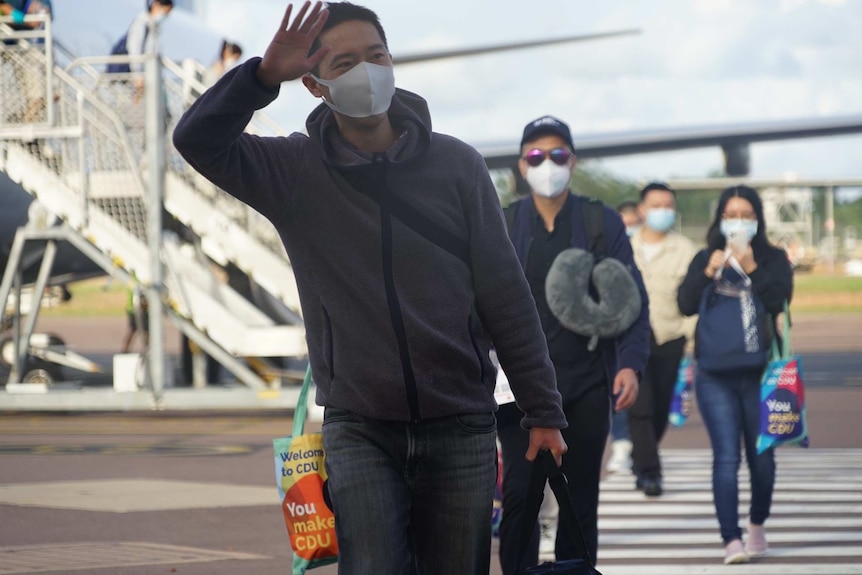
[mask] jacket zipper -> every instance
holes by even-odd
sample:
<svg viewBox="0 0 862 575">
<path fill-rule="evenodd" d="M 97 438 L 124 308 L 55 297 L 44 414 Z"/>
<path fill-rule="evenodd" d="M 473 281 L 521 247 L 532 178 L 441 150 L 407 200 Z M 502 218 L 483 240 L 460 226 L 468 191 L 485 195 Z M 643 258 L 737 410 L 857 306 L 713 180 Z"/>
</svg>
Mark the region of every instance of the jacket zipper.
<svg viewBox="0 0 862 575">
<path fill-rule="evenodd" d="M 405 328 L 401 311 L 399 299 L 395 285 L 393 266 L 393 247 L 392 216 L 388 205 L 389 191 L 386 182 L 385 172 L 386 168 L 384 155 L 380 154 L 374 157 L 374 162 L 380 166 L 382 201 L 380 202 L 382 259 L 384 282 L 390 318 L 396 337 L 406 390 L 406 394 L 412 423 L 421 421 L 419 408 L 418 391 L 410 357 Z"/>
</svg>

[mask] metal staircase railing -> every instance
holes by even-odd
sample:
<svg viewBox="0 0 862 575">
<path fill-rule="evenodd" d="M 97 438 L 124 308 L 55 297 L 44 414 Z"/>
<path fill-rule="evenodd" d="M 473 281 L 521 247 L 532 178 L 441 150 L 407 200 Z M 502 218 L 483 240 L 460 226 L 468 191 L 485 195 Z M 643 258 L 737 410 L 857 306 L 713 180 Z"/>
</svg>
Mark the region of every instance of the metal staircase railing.
<svg viewBox="0 0 862 575">
<path fill-rule="evenodd" d="M 63 237 L 69 237 L 107 271 L 145 284 L 149 282 L 151 258 L 147 246 L 147 200 L 145 175 L 144 106 L 135 81 L 100 74 L 89 61 L 72 61 L 66 69 L 54 65 L 49 20 L 42 34 L 44 45 L 23 40 L 39 38 L 39 31 L 11 31 L 0 18 L 0 79 L 15 78 L 15 82 L 0 82 L 0 168 L 63 221 Z M 266 388 L 267 383 L 235 357 L 305 356 L 306 350 L 302 325 L 278 325 L 227 286 L 214 280 L 210 269 L 186 254 L 173 243 L 165 242 L 161 254 L 169 271 L 166 288 L 169 317 L 182 331 L 251 387 Z M 265 262 L 287 272 L 287 284 L 293 285 L 292 273 L 282 250 L 279 267 L 271 262 L 280 256 L 248 231 L 262 228 L 246 207 L 216 189 L 209 197 L 174 151 L 168 157 L 168 197 L 182 198 L 170 204 L 205 213 L 212 219 L 225 214 L 234 234 L 244 235 Z M 16 273 L 11 258 L 0 286 L 0 311 L 4 309 Z M 177 82 L 165 82 L 169 110 L 182 93 Z M 212 234 L 193 218 L 181 220 L 204 238 Z M 283 290 L 282 300 L 292 301 L 290 294 Z M 178 110 L 171 113 L 172 122 L 178 118 Z M 29 341 L 29 333 L 24 333 L 21 341 Z"/>
<path fill-rule="evenodd" d="M 179 65 L 168 59 L 162 58 L 166 108 L 168 117 L 166 129 L 167 169 L 165 207 L 170 214 L 200 237 L 205 253 L 223 266 L 230 262 L 284 304 L 295 319 L 301 318 L 301 309 L 292 270 L 278 234 L 270 222 L 257 212 L 207 181 L 190 167 L 173 147 L 171 135 L 175 125 L 184 112 L 207 87 L 200 80 L 203 76 L 203 66 L 191 60 Z M 134 103 L 139 97 L 129 76 L 102 74 L 98 68 L 113 58 L 103 56 L 72 59 L 64 68 L 115 108 L 120 109 L 133 146 L 143 141 L 142 106 Z M 285 135 L 284 130 L 262 113 L 257 113 L 251 121 L 247 131 L 261 135 Z"/>
</svg>

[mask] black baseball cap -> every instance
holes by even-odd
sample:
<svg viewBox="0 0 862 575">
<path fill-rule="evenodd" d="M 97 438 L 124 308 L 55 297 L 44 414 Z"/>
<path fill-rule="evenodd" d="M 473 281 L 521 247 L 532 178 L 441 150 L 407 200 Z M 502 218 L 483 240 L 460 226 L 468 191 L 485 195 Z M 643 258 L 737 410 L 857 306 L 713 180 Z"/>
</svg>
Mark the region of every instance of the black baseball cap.
<svg viewBox="0 0 862 575">
<path fill-rule="evenodd" d="M 521 141 L 521 148 L 526 143 L 530 142 L 543 135 L 555 135 L 563 139 L 570 148 L 574 151 L 574 146 L 569 127 L 566 123 L 550 115 L 546 115 L 526 124 Z"/>
</svg>

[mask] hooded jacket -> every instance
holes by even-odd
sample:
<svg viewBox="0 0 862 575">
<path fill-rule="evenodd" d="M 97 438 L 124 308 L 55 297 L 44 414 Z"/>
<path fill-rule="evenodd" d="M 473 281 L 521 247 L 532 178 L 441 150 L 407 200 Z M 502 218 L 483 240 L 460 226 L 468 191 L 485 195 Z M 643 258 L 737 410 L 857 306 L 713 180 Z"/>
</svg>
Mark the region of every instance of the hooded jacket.
<svg viewBox="0 0 862 575">
<path fill-rule="evenodd" d="M 218 186 L 266 216 L 279 232 L 294 270 L 302 307 L 318 404 L 345 409 L 376 419 L 408 421 L 497 410 L 493 394 L 495 375 L 488 353 L 493 342 L 525 417 L 521 425 L 560 428 L 567 426 L 535 305 L 506 232 L 499 201 L 481 155 L 458 139 L 432 132 L 429 112 L 423 98 L 398 89 L 388 112 L 391 123 L 402 135 L 386 153 L 370 155 L 352 147 L 340 137 L 333 112 L 323 103 L 309 115 L 306 125 L 308 135 L 264 138 L 242 133 L 254 111 L 274 101 L 279 89 L 265 87 L 256 79 L 257 57 L 227 73 L 187 111 L 174 132 L 174 145 L 195 169 Z"/>
</svg>

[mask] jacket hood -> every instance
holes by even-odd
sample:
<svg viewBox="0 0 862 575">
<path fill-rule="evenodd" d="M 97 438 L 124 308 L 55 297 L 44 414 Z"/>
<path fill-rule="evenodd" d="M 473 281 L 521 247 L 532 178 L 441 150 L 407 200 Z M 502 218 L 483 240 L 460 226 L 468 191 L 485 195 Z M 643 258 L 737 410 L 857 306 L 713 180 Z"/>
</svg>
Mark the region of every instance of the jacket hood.
<svg viewBox="0 0 862 575">
<path fill-rule="evenodd" d="M 419 156 L 428 148 L 431 140 L 432 129 L 430 113 L 426 101 L 418 95 L 397 87 L 388 112 L 391 124 L 398 130 L 405 130 L 406 141 L 401 145 L 392 147 L 397 149 L 389 160 L 396 163 L 403 163 Z M 310 139 L 320 147 L 327 162 L 336 165 L 348 164 L 333 146 L 333 138 L 337 138 L 337 125 L 334 113 L 326 103 L 322 103 L 311 112 L 306 121 L 306 129 Z"/>
</svg>

